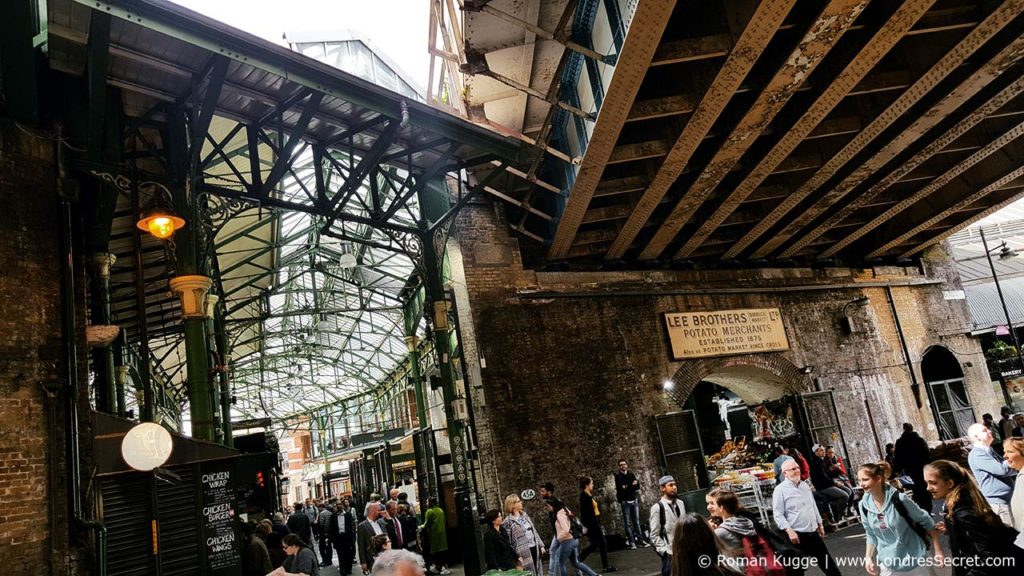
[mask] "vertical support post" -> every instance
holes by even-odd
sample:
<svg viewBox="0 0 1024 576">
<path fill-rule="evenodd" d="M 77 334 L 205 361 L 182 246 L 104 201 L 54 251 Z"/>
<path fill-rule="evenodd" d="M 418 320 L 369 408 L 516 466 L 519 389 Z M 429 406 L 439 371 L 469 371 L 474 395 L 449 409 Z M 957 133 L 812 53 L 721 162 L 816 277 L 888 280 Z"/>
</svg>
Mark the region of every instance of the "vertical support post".
<svg viewBox="0 0 1024 576">
<path fill-rule="evenodd" d="M 459 523 L 465 571 L 467 576 L 478 576 L 483 573 L 483 545 L 473 481 L 470 471 L 466 437 L 466 422 L 460 419 L 455 410 L 456 403 L 465 401 L 457 395 L 451 364 L 451 326 L 449 320 L 449 305 L 444 288 L 443 266 L 446 231 L 439 228 L 431 233 L 427 231 L 429 221 L 438 221 L 448 208 L 445 179 L 441 176 L 429 182 L 417 192 L 424 220 L 420 224 L 422 230 L 424 287 L 426 291 L 426 307 L 433 310 L 433 336 L 437 363 L 440 373 L 445 412 L 455 479 L 454 494 L 456 513 Z"/>
<path fill-rule="evenodd" d="M 217 372 L 219 381 L 222 434 L 222 441 L 225 446 L 233 447 L 233 439 L 231 423 L 231 403 L 232 399 L 229 374 L 230 358 L 230 350 L 227 338 L 223 303 L 219 301 L 214 310 L 214 329 L 217 354 L 221 364 Z"/>
<path fill-rule="evenodd" d="M 137 372 L 140 377 L 140 383 L 143 393 L 143 400 L 139 419 L 144 422 L 153 422 L 155 418 L 154 394 L 150 369 L 150 351 L 148 337 L 148 329 L 147 306 L 145 292 L 145 273 L 142 248 L 142 231 L 136 228 L 133 232 L 133 242 L 135 266 L 136 321 L 139 338 Z M 133 168 L 131 181 L 132 191 L 133 220 L 138 221 L 141 213 L 141 203 L 137 173 Z"/>
<path fill-rule="evenodd" d="M 186 225 L 175 235 L 177 275 L 205 275 L 198 255 L 199 233 L 193 193 L 195 175 L 189 168 L 188 138 L 186 132 L 186 114 L 180 107 L 169 110 L 168 143 L 168 154 L 172 183 L 174 211 L 186 220 Z M 215 418 L 211 393 L 206 324 L 205 318 L 197 317 L 183 319 L 186 356 L 187 383 L 193 438 L 208 441 L 215 441 Z"/>
<path fill-rule="evenodd" d="M 116 260 L 116 256 L 106 253 L 94 253 L 93 258 L 92 277 L 92 315 L 94 324 L 110 325 L 111 319 L 110 268 Z M 111 345 L 96 349 L 92 353 L 96 376 L 95 385 L 97 410 L 102 412 L 115 413 L 117 408 L 117 391 L 115 377 L 113 351 Z"/>
<path fill-rule="evenodd" d="M 983 243 L 983 247 L 993 278 L 999 300 L 1007 323 L 1007 327 L 1011 337 L 1022 372 L 1024 374 L 1024 357 L 1021 350 L 1020 343 L 1013 325 L 1011 319 L 991 256 L 991 252 L 987 245 L 987 241 L 984 235 L 983 229 L 979 227 L 979 232 Z M 1001 385 L 1004 401 L 1006 405 L 1013 406 L 1006 386 Z"/>
</svg>

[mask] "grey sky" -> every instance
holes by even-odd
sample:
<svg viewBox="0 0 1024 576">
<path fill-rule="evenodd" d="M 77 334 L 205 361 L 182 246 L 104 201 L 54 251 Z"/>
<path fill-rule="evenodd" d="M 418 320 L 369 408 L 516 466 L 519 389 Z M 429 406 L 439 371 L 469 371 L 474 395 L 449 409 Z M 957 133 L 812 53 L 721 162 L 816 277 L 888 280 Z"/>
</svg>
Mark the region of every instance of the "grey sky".
<svg viewBox="0 0 1024 576">
<path fill-rule="evenodd" d="M 176 3 L 243 30 L 257 35 L 279 44 L 285 44 L 282 38 L 283 32 L 316 32 L 354 30 L 361 32 L 380 50 L 384 52 L 424 88 L 427 84 L 429 58 L 427 48 L 430 0 L 171 0 Z"/>
</svg>

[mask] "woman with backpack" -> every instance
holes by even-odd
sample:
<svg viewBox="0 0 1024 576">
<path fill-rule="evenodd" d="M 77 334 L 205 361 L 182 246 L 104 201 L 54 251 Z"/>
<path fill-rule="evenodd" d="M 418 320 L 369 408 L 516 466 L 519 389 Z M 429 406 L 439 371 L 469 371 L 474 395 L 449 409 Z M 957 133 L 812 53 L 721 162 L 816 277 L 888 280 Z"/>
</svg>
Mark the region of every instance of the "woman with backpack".
<svg viewBox="0 0 1024 576">
<path fill-rule="evenodd" d="M 893 470 L 887 461 L 861 465 L 858 471 L 858 481 L 864 493 L 858 507 L 861 520 L 866 536 L 866 570 L 872 576 L 890 576 L 894 574 L 910 576 L 935 574 L 933 567 L 924 565 L 930 544 L 936 558 L 941 560 L 943 554 L 937 531 L 932 517 L 914 502 L 887 482 Z"/>
<path fill-rule="evenodd" d="M 558 543 L 558 559 L 554 563 L 552 576 L 564 576 L 570 573 L 566 568 L 566 564 L 572 564 L 573 568 L 571 575 L 581 571 L 586 576 L 597 576 L 596 572 L 578 559 L 579 539 L 582 534 L 582 527 L 578 519 L 556 498 L 550 498 L 545 501 L 546 508 L 555 518 L 555 538 Z"/>
<path fill-rule="evenodd" d="M 744 566 L 745 576 L 785 576 L 786 569 L 777 556 L 775 548 L 763 535 L 764 529 L 742 509 L 736 494 L 728 490 L 717 488 L 708 493 L 706 497 L 707 509 L 711 516 L 721 518 L 721 522 L 715 529 L 715 534 L 722 546 L 722 554 L 727 556 L 750 559 Z M 753 561 L 756 558 L 765 560 Z"/>
<path fill-rule="evenodd" d="M 924 477 L 928 491 L 934 499 L 945 500 L 945 519 L 938 528 L 949 535 L 951 552 L 955 559 L 964 559 L 970 562 L 959 562 L 953 566 L 953 576 L 1008 576 L 1020 574 L 1020 567 L 1024 565 L 1024 551 L 1014 545 L 1016 530 L 1005 525 L 999 516 L 994 513 L 969 472 L 958 464 L 945 460 L 936 460 L 924 466 Z M 993 565 L 986 565 L 990 560 Z"/>
</svg>

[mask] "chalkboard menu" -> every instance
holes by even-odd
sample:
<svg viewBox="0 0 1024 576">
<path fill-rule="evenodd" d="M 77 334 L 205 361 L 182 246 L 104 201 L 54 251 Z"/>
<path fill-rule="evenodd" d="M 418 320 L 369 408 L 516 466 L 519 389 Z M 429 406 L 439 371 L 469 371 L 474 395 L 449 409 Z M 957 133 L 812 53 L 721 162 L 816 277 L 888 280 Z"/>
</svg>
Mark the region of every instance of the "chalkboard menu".
<svg viewBox="0 0 1024 576">
<path fill-rule="evenodd" d="M 231 464 L 226 463 L 207 463 L 201 466 L 202 514 L 204 526 L 204 541 L 207 563 L 207 574 L 211 575 L 226 576 L 240 573 L 240 545 L 237 524 L 235 498 L 235 481 Z"/>
</svg>

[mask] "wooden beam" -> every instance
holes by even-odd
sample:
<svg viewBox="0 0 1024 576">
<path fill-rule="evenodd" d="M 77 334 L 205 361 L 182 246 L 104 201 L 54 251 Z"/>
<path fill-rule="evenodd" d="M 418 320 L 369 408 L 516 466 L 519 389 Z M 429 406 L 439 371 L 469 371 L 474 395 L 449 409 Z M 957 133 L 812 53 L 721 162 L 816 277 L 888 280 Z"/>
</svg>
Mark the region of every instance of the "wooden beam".
<svg viewBox="0 0 1024 576">
<path fill-rule="evenodd" d="M 575 184 L 562 214 L 549 254 L 552 259 L 564 258 L 573 244 L 573 240 L 601 178 L 637 93 L 644 78 L 675 6 L 675 0 L 640 0 L 624 43 L 606 97 L 601 106 L 600 113 L 576 178 Z"/>
<path fill-rule="evenodd" d="M 736 91 L 789 13 L 796 0 L 772 0 L 761 3 L 724 64 L 702 98 L 701 102 L 682 131 L 651 183 L 635 207 L 634 212 L 624 225 L 606 257 L 619 258 L 628 248 L 670 188 L 689 163 L 694 152 L 722 113 Z M 644 250 L 648 255 L 652 250 Z"/>
<path fill-rule="evenodd" d="M 997 6 L 985 21 L 965 37 L 895 101 L 795 192 L 774 209 L 760 224 L 750 231 L 728 252 L 731 257 L 735 257 L 763 235 L 813 192 L 822 187 L 842 167 L 868 146 L 898 119 L 906 113 L 945 78 L 960 66 L 983 45 L 1007 26 L 1024 7 L 1024 0 L 1014 0 Z M 753 257 L 765 257 L 794 235 L 812 219 L 801 215 L 793 220 L 782 232 L 753 253 Z"/>
</svg>

